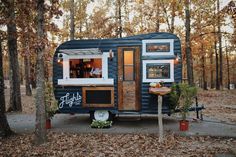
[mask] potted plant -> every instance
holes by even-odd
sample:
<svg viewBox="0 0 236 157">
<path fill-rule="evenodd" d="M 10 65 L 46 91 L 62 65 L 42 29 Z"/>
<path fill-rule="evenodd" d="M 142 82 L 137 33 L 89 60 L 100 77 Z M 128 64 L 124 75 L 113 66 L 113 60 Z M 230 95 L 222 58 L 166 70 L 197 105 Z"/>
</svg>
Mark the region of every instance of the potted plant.
<svg viewBox="0 0 236 157">
<path fill-rule="evenodd" d="M 110 128 L 112 125 L 112 121 L 107 121 L 97 120 L 93 120 L 90 126 L 93 128 Z"/>
<path fill-rule="evenodd" d="M 180 113 L 182 117 L 182 120 L 180 122 L 180 130 L 183 131 L 187 131 L 189 127 L 189 122 L 190 121 L 186 120 L 187 115 L 192 104 L 195 96 L 196 96 L 197 92 L 197 88 L 189 85 L 187 84 L 182 83 L 178 85 L 179 89 L 179 93 L 178 106 L 180 110 Z"/>
<path fill-rule="evenodd" d="M 179 109 L 180 113 L 182 118 L 179 125 L 181 131 L 187 131 L 189 127 L 189 122 L 186 118 L 189 112 L 189 108 L 190 108 L 193 102 L 193 98 L 196 96 L 197 92 L 197 88 L 184 83 L 181 83 L 177 84 L 173 84 L 171 88 L 170 97 L 170 107 L 172 111 Z"/>
<path fill-rule="evenodd" d="M 56 113 L 58 109 L 57 102 L 55 98 L 54 97 L 52 84 L 50 82 L 46 82 L 45 85 L 45 104 L 46 108 L 45 106 L 46 112 L 46 129 L 50 129 L 51 127 L 51 120 Z"/>
</svg>

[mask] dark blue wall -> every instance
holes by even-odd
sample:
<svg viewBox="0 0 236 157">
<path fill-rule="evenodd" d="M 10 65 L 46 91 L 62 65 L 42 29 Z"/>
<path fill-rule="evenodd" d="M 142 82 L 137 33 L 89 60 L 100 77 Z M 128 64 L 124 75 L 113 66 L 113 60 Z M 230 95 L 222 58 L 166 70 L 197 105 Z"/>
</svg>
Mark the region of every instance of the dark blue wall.
<svg viewBox="0 0 236 157">
<path fill-rule="evenodd" d="M 82 87 L 78 86 L 61 86 L 57 85 L 57 80 L 63 78 L 62 65 L 57 63 L 57 55 L 61 49 L 80 49 L 95 48 L 99 48 L 103 52 L 109 52 L 110 48 L 114 53 L 114 57 L 112 61 L 108 60 L 108 77 L 114 79 L 115 97 L 115 108 L 109 110 L 117 111 L 117 69 L 118 64 L 117 61 L 117 47 L 138 46 L 140 47 L 141 67 L 142 71 L 142 60 L 151 59 L 171 59 L 164 56 L 159 57 L 147 57 L 142 56 L 142 40 L 147 39 L 174 39 L 174 54 L 177 55 L 177 54 L 181 57 L 181 44 L 179 39 L 176 35 L 168 33 L 149 33 L 151 34 L 146 34 L 128 37 L 115 39 L 108 39 L 86 40 L 76 40 L 68 41 L 60 45 L 56 50 L 54 55 L 53 70 L 53 81 L 55 97 L 59 100 L 59 98 L 63 96 L 67 93 L 74 93 L 78 92 L 82 94 Z M 157 97 L 148 93 L 149 83 L 141 83 L 141 90 L 140 88 L 141 94 L 141 113 L 157 113 Z M 85 109 L 80 105 L 73 105 L 73 107 L 66 106 L 59 111 L 69 113 L 81 113 L 88 112 L 90 109 Z M 174 74 L 175 82 L 181 82 L 182 78 L 182 67 L 181 63 L 174 65 Z M 164 103 L 163 112 L 169 113 L 168 106 L 168 97 L 164 98 Z M 167 84 L 165 85 L 169 86 L 172 84 Z M 141 78 L 142 81 L 142 75 Z"/>
</svg>

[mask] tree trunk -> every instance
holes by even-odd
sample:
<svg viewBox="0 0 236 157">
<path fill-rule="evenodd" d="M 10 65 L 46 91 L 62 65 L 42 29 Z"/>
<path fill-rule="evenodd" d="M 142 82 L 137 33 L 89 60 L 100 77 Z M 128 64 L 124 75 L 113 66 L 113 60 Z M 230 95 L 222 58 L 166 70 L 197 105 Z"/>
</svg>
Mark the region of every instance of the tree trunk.
<svg viewBox="0 0 236 157">
<path fill-rule="evenodd" d="M 171 28 L 170 32 L 173 33 L 174 33 L 174 27 L 175 15 L 176 17 L 175 13 L 176 9 L 175 10 L 176 5 L 176 1 L 172 1 L 171 4 L 172 9 L 171 16 Z"/>
<path fill-rule="evenodd" d="M 25 83 L 26 95 L 28 96 L 32 96 L 32 93 L 30 85 L 30 63 L 29 56 L 26 54 L 24 57 L 24 61 L 25 75 Z"/>
<path fill-rule="evenodd" d="M 45 47 L 44 39 L 45 34 L 44 33 L 44 0 L 38 0 L 37 3 L 37 38 L 38 44 L 36 49 L 37 55 L 37 60 L 36 83 L 37 84 L 36 91 L 36 99 L 35 105 L 36 103 L 36 117 L 35 136 L 35 143 L 37 144 L 41 144 L 45 142 L 46 142 L 47 138 L 46 137 L 46 127 L 45 129 L 46 122 L 45 103 L 45 95 L 44 97 L 45 88 L 44 81 L 45 83 L 44 72 L 44 53 Z"/>
<path fill-rule="evenodd" d="M 2 41 L 0 38 L 0 103 L 1 101 L 0 106 L 0 137 L 4 137 L 8 136 L 12 134 L 12 132 L 9 126 L 5 113 L 6 109 L 5 108 L 5 102 L 4 87 L 4 83 L 3 68 L 2 51 Z"/>
<path fill-rule="evenodd" d="M 214 46 L 215 56 L 215 60 L 216 72 L 215 70 L 216 77 L 215 82 L 216 86 L 216 90 L 219 90 L 220 89 L 219 80 L 219 62 L 218 58 L 217 45 L 217 37 L 216 32 L 214 35 Z M 215 33 L 216 31 L 216 23 L 214 23 L 214 31 Z M 214 16 L 216 16 L 215 12 L 214 11 Z M 216 9 L 216 6 L 215 7 Z"/>
<path fill-rule="evenodd" d="M 28 96 L 32 96 L 32 93 L 30 85 L 30 63 L 29 56 L 30 58 L 29 54 L 30 56 L 29 51 L 30 51 L 29 48 L 29 39 L 27 34 L 27 38 L 25 41 L 24 39 L 23 48 L 25 52 L 24 61 L 24 67 L 25 79 L 25 83 L 26 95 Z"/>
<path fill-rule="evenodd" d="M 79 24 L 80 22 L 79 29 L 79 39 L 82 39 L 83 38 L 82 34 L 82 30 L 83 26 L 82 28 L 83 22 L 82 24 L 82 19 L 80 19 Z M 79 1 L 79 12 L 81 13 L 83 11 L 82 8 L 82 1 Z"/>
<path fill-rule="evenodd" d="M 227 79 L 228 77 L 227 82 L 228 86 L 227 84 L 228 89 L 230 89 L 230 73 L 229 60 L 229 53 L 226 45 L 226 54 L 227 68 L 227 77 L 228 75 Z"/>
<path fill-rule="evenodd" d="M 75 29 L 74 18 L 74 0 L 70 0 L 70 40 L 74 40 Z"/>
<path fill-rule="evenodd" d="M 185 0 L 185 7 L 186 21 L 185 25 L 186 29 L 186 36 L 185 40 L 186 44 L 186 55 L 187 69 L 188 83 L 193 86 L 194 85 L 193 68 L 192 55 L 190 45 L 191 45 L 190 42 L 190 4 L 189 0 Z"/>
<path fill-rule="evenodd" d="M 222 36 L 221 32 L 221 28 L 220 15 L 220 9 L 219 9 L 220 7 L 219 0 L 217 0 L 217 12 L 218 14 L 217 19 L 218 33 L 219 49 L 219 62 L 220 66 L 219 77 L 219 85 L 221 90 L 223 87 L 223 65 L 222 50 L 222 39 L 221 35 Z"/>
<path fill-rule="evenodd" d="M 121 9 L 121 0 L 118 0 L 118 20 L 119 24 L 118 29 L 118 34 L 121 39 L 122 37 L 122 22 Z"/>
<path fill-rule="evenodd" d="M 33 89 L 37 88 L 36 87 L 36 66 L 34 62 L 30 62 L 30 83 Z"/>
<path fill-rule="evenodd" d="M 207 90 L 207 83 L 206 79 L 205 66 L 205 56 L 203 43 L 201 43 L 201 51 L 202 55 L 201 53 L 202 57 L 201 59 L 202 61 L 202 73 L 203 87 L 204 90 Z"/>
<path fill-rule="evenodd" d="M 213 66 L 213 52 L 212 50 L 210 57 L 210 61 L 211 69 L 210 74 L 211 88 L 212 90 L 214 88 L 214 84 L 213 71 L 214 73 Z"/>
<path fill-rule="evenodd" d="M 160 30 L 160 18 L 159 13 L 160 15 L 160 11 L 159 7 L 160 7 L 158 3 L 158 1 L 156 1 L 156 32 L 159 32 Z"/>
<path fill-rule="evenodd" d="M 18 62 L 17 43 L 17 34 L 15 21 L 15 17 L 14 0 L 9 0 L 9 4 L 7 13 L 8 15 L 9 21 L 7 24 L 8 42 L 9 59 L 10 63 L 10 73 L 11 81 L 10 86 L 11 84 L 12 88 L 10 88 L 10 105 L 8 111 L 22 111 L 21 99 L 20 84 L 19 64 Z"/>
</svg>

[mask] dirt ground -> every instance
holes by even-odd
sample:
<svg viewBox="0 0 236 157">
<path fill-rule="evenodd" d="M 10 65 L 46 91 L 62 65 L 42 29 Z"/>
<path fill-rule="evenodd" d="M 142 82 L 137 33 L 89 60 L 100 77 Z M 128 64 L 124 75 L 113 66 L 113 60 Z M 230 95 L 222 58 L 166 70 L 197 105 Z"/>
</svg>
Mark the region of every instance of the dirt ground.
<svg viewBox="0 0 236 157">
<path fill-rule="evenodd" d="M 158 142 L 158 138 L 156 134 L 128 134 L 86 133 L 75 134 L 73 133 L 64 133 L 48 131 L 48 142 L 38 147 L 34 146 L 32 142 L 34 138 L 34 134 L 24 134 L 12 136 L 7 139 L 0 139 L 0 156 L 43 156 L 182 156 L 180 157 L 189 156 L 212 156 L 224 154 L 231 156 L 236 156 L 236 139 L 227 138 L 197 137 L 183 137 L 175 135 L 171 133 L 167 133 L 164 143 L 160 144 Z M 205 105 L 204 116 L 230 123 L 236 124 L 236 90 L 226 91 L 216 91 L 212 90 L 206 91 L 199 90 L 198 99 L 199 97 L 199 103 Z M 23 113 L 31 114 L 35 113 L 34 98 L 32 97 L 25 96 L 24 87 L 22 87 L 22 97 Z M 9 100 L 9 88 L 7 88 L 5 93 L 6 97 L 7 107 Z"/>
<path fill-rule="evenodd" d="M 204 105 L 206 108 L 203 112 L 204 116 L 205 116 L 219 120 L 224 122 L 235 123 L 236 123 L 236 89 L 232 90 L 217 91 L 213 90 L 204 91 L 200 89 L 199 89 L 198 93 L 199 103 Z"/>
</svg>

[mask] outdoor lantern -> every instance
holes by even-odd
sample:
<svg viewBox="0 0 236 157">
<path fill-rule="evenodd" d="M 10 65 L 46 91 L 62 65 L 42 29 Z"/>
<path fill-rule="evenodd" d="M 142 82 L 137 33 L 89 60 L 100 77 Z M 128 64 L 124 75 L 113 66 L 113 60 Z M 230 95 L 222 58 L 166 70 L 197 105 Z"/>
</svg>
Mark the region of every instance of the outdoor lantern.
<svg viewBox="0 0 236 157">
<path fill-rule="evenodd" d="M 175 58 L 174 63 L 177 64 L 178 64 L 180 60 L 180 56 L 178 55 L 179 54 L 175 55 Z"/>
<path fill-rule="evenodd" d="M 112 62 L 113 56 L 114 58 L 114 54 L 111 48 L 109 51 L 109 58 Z"/>
<path fill-rule="evenodd" d="M 58 58 L 57 61 L 58 63 L 62 63 L 63 59 L 63 54 L 59 53 L 61 54 L 58 54 Z"/>
</svg>

